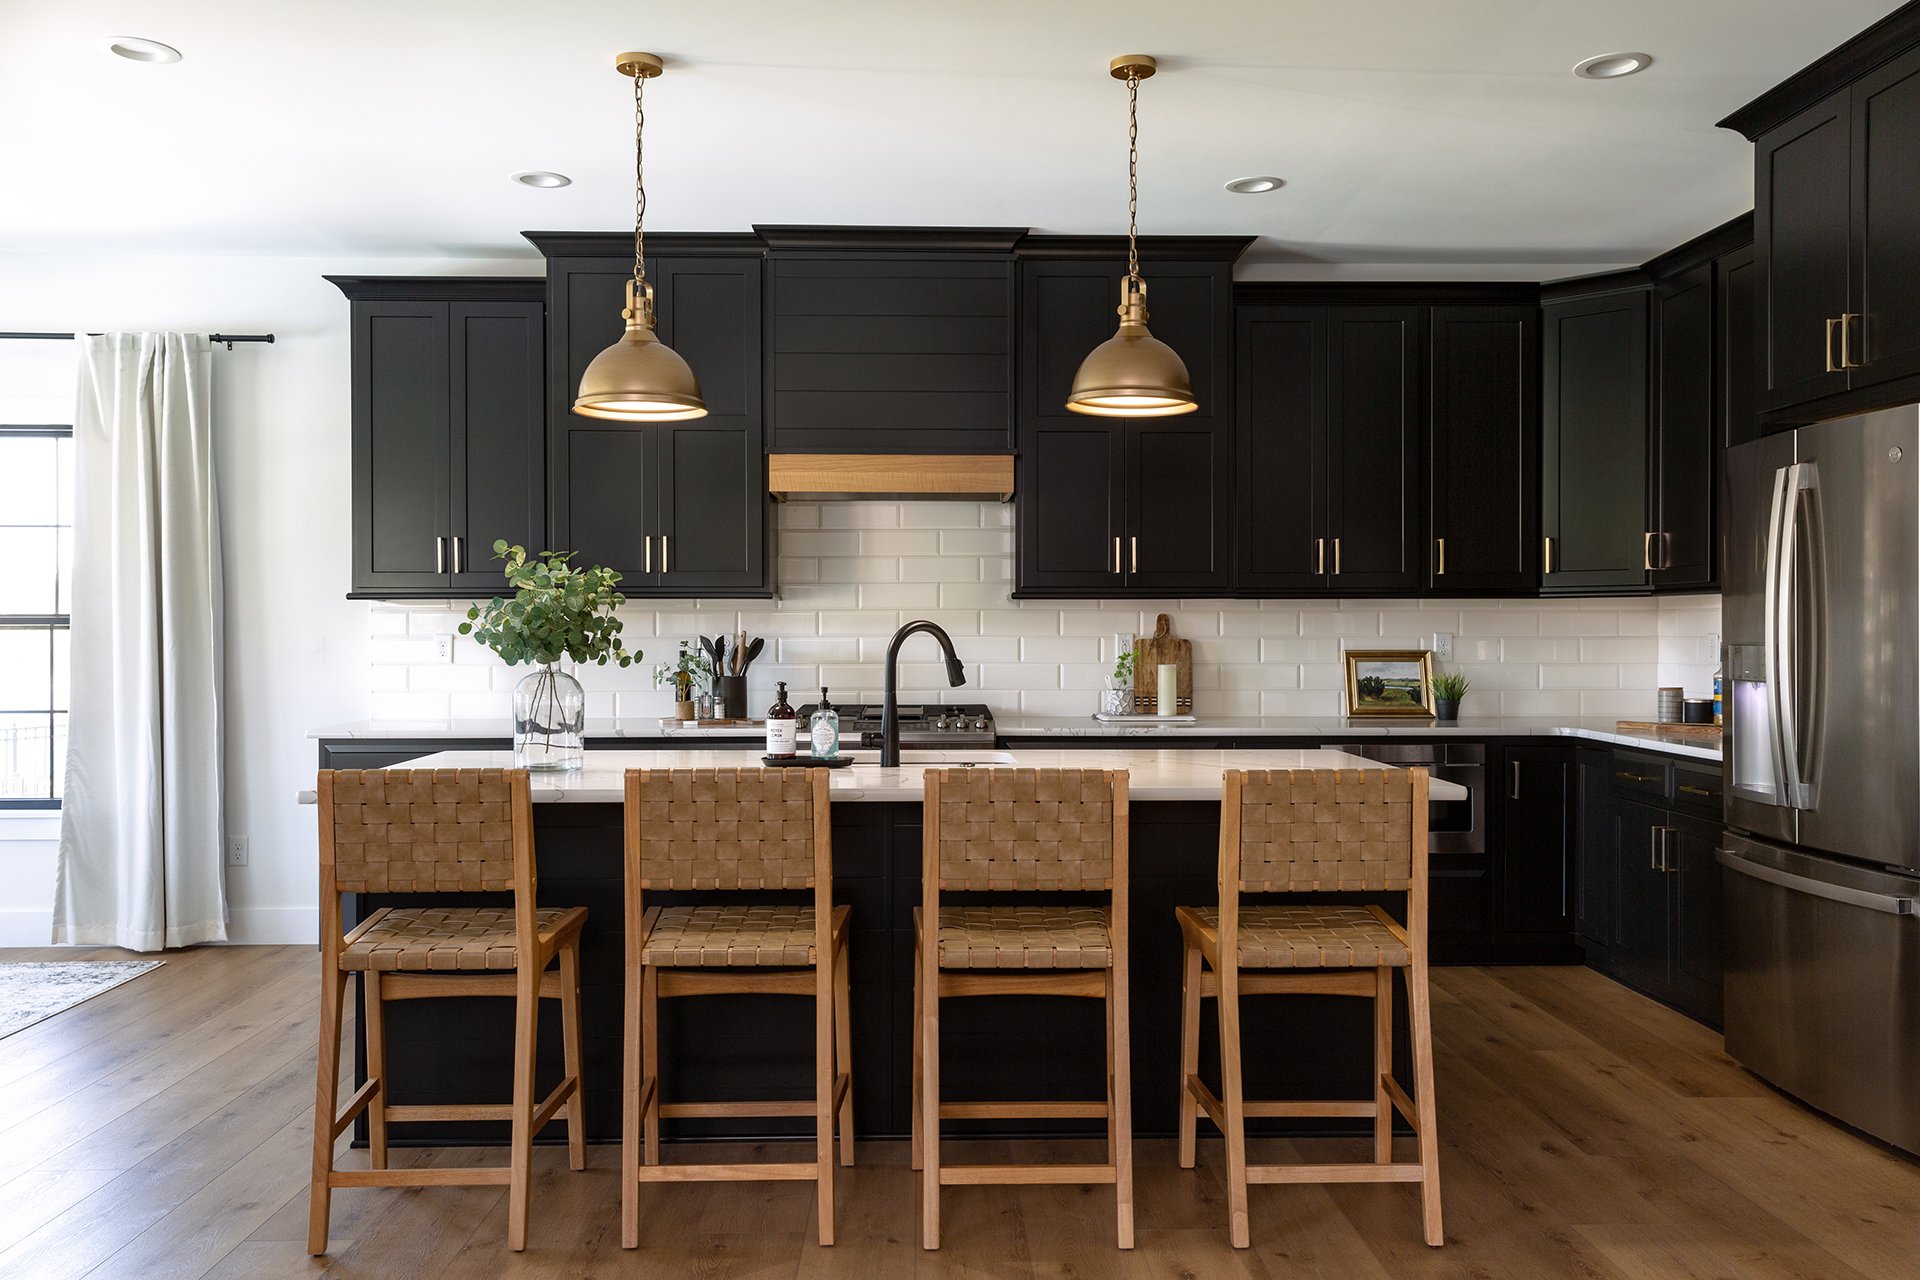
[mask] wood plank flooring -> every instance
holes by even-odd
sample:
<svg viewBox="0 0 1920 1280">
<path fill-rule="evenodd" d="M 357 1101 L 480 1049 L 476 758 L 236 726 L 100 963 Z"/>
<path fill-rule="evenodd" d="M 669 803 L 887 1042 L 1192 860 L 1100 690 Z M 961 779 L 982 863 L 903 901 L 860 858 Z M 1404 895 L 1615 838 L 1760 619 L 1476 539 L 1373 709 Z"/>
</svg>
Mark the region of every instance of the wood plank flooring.
<svg viewBox="0 0 1920 1280">
<path fill-rule="evenodd" d="M 1421 1244 L 1417 1195 L 1411 1187 L 1255 1187 L 1251 1251 L 1227 1247 L 1220 1142 L 1203 1140 L 1199 1170 L 1178 1170 L 1171 1141 L 1142 1142 L 1137 1150 L 1138 1248 L 1125 1256 L 1112 1249 L 1110 1191 L 1069 1187 L 949 1188 L 943 1203 L 943 1250 L 927 1255 L 916 1246 L 916 1184 L 903 1143 L 862 1143 L 857 1168 L 842 1171 L 837 1246 L 814 1244 L 810 1184 L 647 1187 L 641 1249 L 619 1249 L 617 1148 L 593 1147 L 587 1173 L 568 1173 L 563 1147 L 538 1150 L 530 1250 L 507 1253 L 503 1188 L 335 1191 L 332 1256 L 314 1261 L 303 1253 L 317 958 L 306 948 L 206 948 L 170 955 L 166 967 L 0 1042 L 0 1275 L 10 1280 L 333 1277 L 480 1280 L 502 1277 L 1014 1277 L 1483 1278 L 1581 1277 L 1585 1280 L 1907 1280 L 1920 1253 L 1920 1164 L 1857 1137 L 1773 1092 L 1723 1056 L 1718 1036 L 1584 969 L 1442 968 L 1433 977 L 1447 1247 Z M 1366 1159 L 1365 1142 L 1298 1143 L 1312 1159 Z M 471 1151 L 396 1151 L 395 1164 L 450 1165 L 476 1159 Z M 1005 1159 L 1015 1144 L 949 1144 L 950 1158 Z M 0 959 L 111 958 L 122 952 L 0 951 Z M 1089 1158 L 1059 1142 L 1041 1158 Z M 1256 1159 L 1278 1156 L 1283 1143 L 1254 1143 Z M 767 1158 L 777 1150 L 739 1147 L 738 1159 Z M 364 1167 L 364 1153 L 344 1152 L 345 1167 Z"/>
</svg>

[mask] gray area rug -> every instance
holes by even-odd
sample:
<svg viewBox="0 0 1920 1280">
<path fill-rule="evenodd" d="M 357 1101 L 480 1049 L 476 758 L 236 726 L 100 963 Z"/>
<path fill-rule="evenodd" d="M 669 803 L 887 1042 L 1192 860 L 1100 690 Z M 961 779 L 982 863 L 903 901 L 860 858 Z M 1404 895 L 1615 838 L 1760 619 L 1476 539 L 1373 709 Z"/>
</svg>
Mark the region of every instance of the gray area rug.
<svg viewBox="0 0 1920 1280">
<path fill-rule="evenodd" d="M 159 967 L 164 961 L 129 961 L 18 962 L 0 963 L 0 1038 L 4 1038 Z"/>
</svg>

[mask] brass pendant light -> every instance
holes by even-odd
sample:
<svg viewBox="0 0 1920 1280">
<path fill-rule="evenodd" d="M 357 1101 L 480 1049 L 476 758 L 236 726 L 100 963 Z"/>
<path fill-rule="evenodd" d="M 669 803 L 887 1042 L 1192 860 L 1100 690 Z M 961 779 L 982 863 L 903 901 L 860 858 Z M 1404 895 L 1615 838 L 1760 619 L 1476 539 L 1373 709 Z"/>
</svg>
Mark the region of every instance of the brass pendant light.
<svg viewBox="0 0 1920 1280">
<path fill-rule="evenodd" d="M 617 55 L 617 71 L 633 79 L 635 118 L 635 221 L 633 278 L 626 285 L 625 334 L 594 358 L 583 373 L 573 411 L 583 416 L 637 424 L 667 423 L 700 418 L 708 414 L 697 380 L 686 361 L 656 337 L 652 286 L 646 281 L 644 257 L 644 122 L 643 89 L 645 81 L 662 73 L 662 59 L 650 53 L 628 52 Z"/>
<path fill-rule="evenodd" d="M 1131 54 L 1112 59 L 1110 75 L 1126 82 L 1129 94 L 1129 196 L 1128 273 L 1122 284 L 1117 334 L 1094 349 L 1083 361 L 1075 377 L 1065 408 L 1078 413 L 1126 418 L 1171 416 L 1193 412 L 1198 408 L 1184 361 L 1169 346 L 1153 337 L 1147 329 L 1146 284 L 1140 273 L 1137 240 L 1137 101 L 1139 82 L 1154 75 L 1157 61 L 1147 54 Z"/>
</svg>

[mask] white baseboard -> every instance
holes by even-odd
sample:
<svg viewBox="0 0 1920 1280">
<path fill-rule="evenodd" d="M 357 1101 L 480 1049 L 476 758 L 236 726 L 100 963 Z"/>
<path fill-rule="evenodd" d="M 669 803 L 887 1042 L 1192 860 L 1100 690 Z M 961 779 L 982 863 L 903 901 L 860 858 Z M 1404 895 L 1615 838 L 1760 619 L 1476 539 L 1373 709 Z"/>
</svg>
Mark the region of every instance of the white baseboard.
<svg viewBox="0 0 1920 1280">
<path fill-rule="evenodd" d="M 317 909 L 312 907 L 258 907 L 231 909 L 228 927 L 229 943 L 257 945 L 317 945 L 319 926 Z M 0 947 L 48 947 L 52 928 L 52 909 L 0 910 Z"/>
</svg>

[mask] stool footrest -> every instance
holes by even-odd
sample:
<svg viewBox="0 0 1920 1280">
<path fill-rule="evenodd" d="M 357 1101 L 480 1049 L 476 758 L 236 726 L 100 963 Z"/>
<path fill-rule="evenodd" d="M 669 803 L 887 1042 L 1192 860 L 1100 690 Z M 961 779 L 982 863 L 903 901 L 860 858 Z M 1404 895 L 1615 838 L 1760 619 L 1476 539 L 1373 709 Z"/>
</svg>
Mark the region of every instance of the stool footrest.
<svg viewBox="0 0 1920 1280">
<path fill-rule="evenodd" d="M 1027 1165 L 1003 1164 L 970 1165 L 942 1165 L 939 1170 L 940 1185 L 982 1185 L 1112 1184 L 1116 1182 L 1115 1166 L 1109 1165 Z"/>
<path fill-rule="evenodd" d="M 462 1168 L 432 1167 L 373 1170 L 333 1170 L 329 1176 L 328 1185 L 341 1188 L 360 1187 L 426 1187 L 508 1185 L 512 1171 L 507 1167 L 484 1167 Z"/>
<path fill-rule="evenodd" d="M 812 1163 L 742 1163 L 738 1164 L 675 1164 L 643 1165 L 637 1170 L 636 1180 L 640 1182 L 757 1181 L 816 1181 L 820 1173 L 819 1167 Z"/>
<path fill-rule="evenodd" d="M 940 1104 L 941 1119 L 980 1119 L 1003 1118 L 1033 1119 L 1046 1118 L 1106 1118 L 1109 1110 L 1107 1103 L 1098 1101 L 1063 1100 L 1022 1102 L 1016 1101 L 955 1102 Z"/>
<path fill-rule="evenodd" d="M 1248 1182 L 1259 1184 L 1376 1183 L 1387 1182 L 1421 1182 L 1425 1172 L 1419 1164 L 1391 1164 L 1319 1164 L 1272 1166 L 1248 1166 L 1246 1172 Z"/>
</svg>

